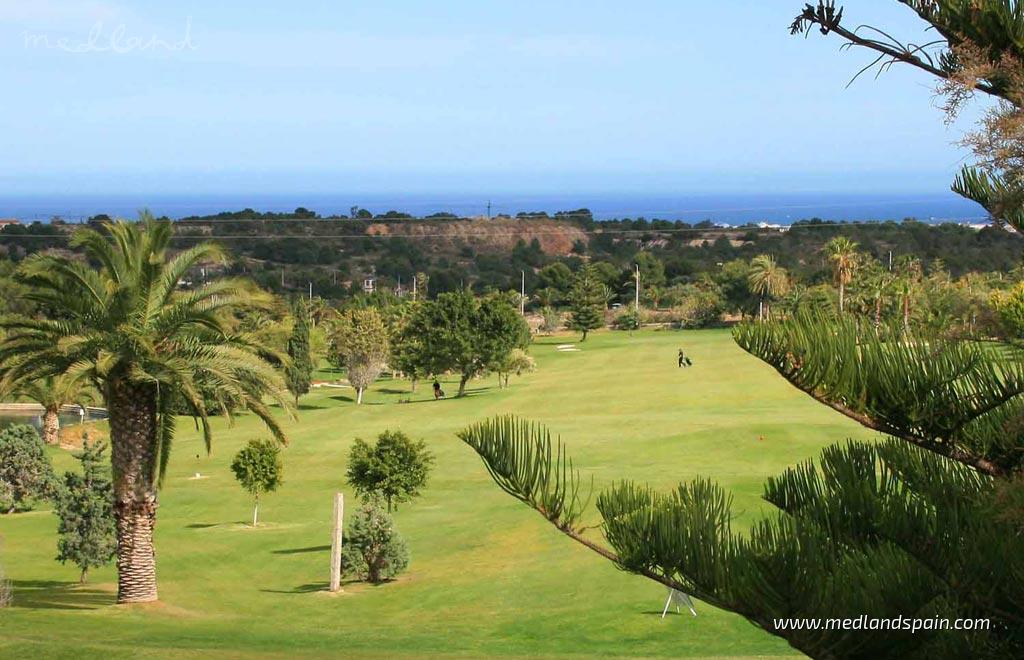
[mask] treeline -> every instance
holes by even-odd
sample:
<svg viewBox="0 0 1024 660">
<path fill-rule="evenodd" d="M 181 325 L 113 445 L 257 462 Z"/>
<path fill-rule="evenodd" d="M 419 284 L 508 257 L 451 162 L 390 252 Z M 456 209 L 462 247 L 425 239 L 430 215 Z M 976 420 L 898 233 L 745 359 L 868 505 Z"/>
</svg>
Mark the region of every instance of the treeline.
<svg viewBox="0 0 1024 660">
<path fill-rule="evenodd" d="M 952 224 L 932 225 L 908 219 L 901 222 L 837 223 L 814 219 L 798 222 L 786 231 L 755 226 L 723 228 L 706 221 L 694 224 L 678 221 L 635 219 L 596 221 L 586 208 L 556 213 L 524 212 L 512 220 L 523 223 L 546 221 L 545 232 L 565 228 L 566 236 L 586 236 L 565 243 L 565 249 L 545 251 L 541 239 L 521 240 L 510 248 L 499 240 L 501 232 L 484 220 L 463 220 L 465 231 L 418 235 L 400 229 L 426 225 L 442 228 L 459 219 L 447 212 L 419 220 L 397 211 L 374 215 L 364 209 L 353 209 L 352 216 L 320 217 L 316 212 L 301 207 L 290 213 L 265 213 L 249 209 L 187 218 L 176 223 L 175 247 L 186 248 L 210 237 L 225 244 L 236 257 L 227 272 L 253 278 L 265 288 L 280 294 L 309 293 L 340 304 L 371 290 L 409 294 L 414 278 L 429 280 L 428 297 L 468 287 L 477 293 L 516 290 L 525 285 L 528 310 L 563 306 L 571 277 L 585 260 L 593 263 L 610 294 L 609 304 L 628 304 L 635 294 L 634 267 L 640 265 L 643 302 L 650 309 L 673 308 L 712 282 L 719 286 L 724 313 L 755 314 L 757 303 L 745 286 L 744 264 L 763 254 L 772 256 L 796 286 L 811 288 L 831 282 L 834 276 L 824 246 L 839 235 L 857 244 L 860 253 L 889 269 L 908 259 L 916 259 L 925 273 L 944 271 L 954 280 L 968 275 L 1010 271 L 1019 265 L 1024 242 L 1018 234 L 993 226 L 978 229 Z M 8 227 L 0 233 L 0 261 L 18 262 L 36 251 L 66 247 L 70 224 L 38 223 Z M 370 229 L 382 225 L 391 229 L 385 236 Z M 109 218 L 97 215 L 88 222 L 96 226 Z"/>
</svg>

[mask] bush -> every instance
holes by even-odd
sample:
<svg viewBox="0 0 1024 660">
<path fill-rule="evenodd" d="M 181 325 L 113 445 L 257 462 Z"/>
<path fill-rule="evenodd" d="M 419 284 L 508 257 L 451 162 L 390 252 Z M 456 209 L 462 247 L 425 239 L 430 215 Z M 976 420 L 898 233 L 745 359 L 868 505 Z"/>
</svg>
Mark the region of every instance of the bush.
<svg viewBox="0 0 1024 660">
<path fill-rule="evenodd" d="M 702 328 L 718 323 L 726 307 L 724 299 L 718 290 L 701 288 L 696 286 L 689 286 L 681 302 L 673 310 L 673 324 L 679 328 Z"/>
<path fill-rule="evenodd" d="M 352 518 L 344 536 L 342 562 L 344 574 L 376 584 L 392 578 L 407 568 L 409 563 L 409 554 L 405 542 L 395 528 L 392 519 L 384 509 L 379 496 L 371 495 L 363 503 Z"/>
<path fill-rule="evenodd" d="M 0 510 L 10 513 L 31 508 L 31 500 L 52 496 L 55 489 L 55 479 L 50 460 L 46 453 L 44 445 L 38 433 L 33 427 L 26 425 L 13 425 L 0 432 Z"/>
<path fill-rule="evenodd" d="M 641 321 L 641 317 L 637 310 L 633 308 L 627 308 L 619 311 L 613 322 L 613 327 L 618 330 L 632 331 L 640 329 Z"/>
<path fill-rule="evenodd" d="M 356 439 L 350 453 L 347 479 L 361 498 L 375 493 L 386 501 L 388 513 L 397 504 L 419 495 L 426 482 L 434 456 L 427 450 L 424 441 L 414 441 L 400 431 L 385 431 L 379 435 L 376 443 L 372 445 L 361 439 Z"/>
<path fill-rule="evenodd" d="M 539 332 L 546 334 L 551 334 L 558 331 L 561 326 L 561 315 L 553 308 L 549 306 L 545 306 L 540 311 L 542 321 L 538 328 Z"/>
<path fill-rule="evenodd" d="M 104 446 L 100 444 L 90 444 L 86 439 L 82 453 L 78 457 L 82 466 L 82 474 L 65 472 L 63 487 L 57 497 L 54 512 L 59 519 L 57 560 L 63 563 L 70 561 L 80 568 L 80 582 L 85 583 L 90 568 L 103 566 L 110 562 L 116 552 L 116 524 L 113 509 L 113 489 L 103 460 Z"/>
</svg>

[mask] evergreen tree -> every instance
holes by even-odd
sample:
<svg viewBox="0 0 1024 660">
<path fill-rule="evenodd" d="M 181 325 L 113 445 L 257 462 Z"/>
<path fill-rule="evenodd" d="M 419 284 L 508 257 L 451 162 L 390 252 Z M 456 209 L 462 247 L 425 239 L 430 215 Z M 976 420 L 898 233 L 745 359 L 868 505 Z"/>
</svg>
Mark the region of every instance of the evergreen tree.
<svg viewBox="0 0 1024 660">
<path fill-rule="evenodd" d="M 12 425 L 0 431 L 0 510 L 10 513 L 31 508 L 32 500 L 52 495 L 55 479 L 50 460 L 38 432 L 30 425 Z"/>
<path fill-rule="evenodd" d="M 347 575 L 363 579 L 373 584 L 377 584 L 393 577 L 406 569 L 409 563 L 409 553 L 404 540 L 397 531 L 390 516 L 384 509 L 378 495 L 370 495 L 357 510 L 345 531 L 342 558 L 343 572 Z"/>
<path fill-rule="evenodd" d="M 581 342 L 586 340 L 589 331 L 604 326 L 604 312 L 607 300 L 607 289 L 601 281 L 598 273 L 592 264 L 586 263 L 577 272 L 569 294 L 570 316 L 567 326 L 571 329 L 582 333 Z"/>
<path fill-rule="evenodd" d="M 86 583 L 90 568 L 100 567 L 109 563 L 117 551 L 116 523 L 113 508 L 113 489 L 104 457 L 105 446 L 98 443 L 92 444 L 86 439 L 82 451 L 78 456 L 82 469 L 81 473 L 65 472 L 63 486 L 58 495 L 54 511 L 59 520 L 58 531 L 57 560 L 63 563 L 70 561 L 80 568 L 80 582 Z"/>
<path fill-rule="evenodd" d="M 314 368 L 311 351 L 309 311 L 307 305 L 299 300 L 293 307 L 293 329 L 287 344 L 287 353 L 290 359 L 285 372 L 285 378 L 289 391 L 293 393 L 297 405 L 300 396 L 309 392 Z"/>
<path fill-rule="evenodd" d="M 731 498 L 724 488 L 701 477 L 664 494 L 626 480 L 597 495 L 596 503 L 608 548 L 585 535 L 581 522 L 588 494 L 564 447 L 544 427 L 505 417 L 468 427 L 459 436 L 479 453 L 496 484 L 542 514 L 563 533 L 627 570 L 741 615 L 814 658 L 1020 657 L 1024 650 L 1024 540 L 1020 502 L 1024 500 L 1024 438 L 1020 432 L 1024 411 L 1024 361 L 1005 361 L 1005 348 L 923 334 L 898 341 L 900 327 L 882 333 L 846 318 L 801 317 L 787 322 L 745 324 L 736 331 L 738 345 L 775 368 L 785 379 L 820 402 L 889 438 L 881 443 L 848 442 L 827 447 L 818 460 L 793 467 L 766 483 L 763 498 L 779 511 L 758 521 L 746 535 L 733 531 Z M 865 613 L 877 618 L 988 619 L 991 626 L 983 630 L 927 630 L 912 634 L 901 628 L 862 630 L 855 637 L 842 629 L 799 629 L 779 624 L 787 618 L 852 619 Z"/>
</svg>

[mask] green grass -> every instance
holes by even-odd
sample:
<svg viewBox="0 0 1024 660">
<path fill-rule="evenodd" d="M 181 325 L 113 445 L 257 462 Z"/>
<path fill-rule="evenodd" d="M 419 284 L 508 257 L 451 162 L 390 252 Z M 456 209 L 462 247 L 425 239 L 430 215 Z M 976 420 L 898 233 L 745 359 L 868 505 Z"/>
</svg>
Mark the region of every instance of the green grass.
<svg viewBox="0 0 1024 660">
<path fill-rule="evenodd" d="M 361 407 L 354 406 L 351 390 L 319 389 L 303 399 L 299 422 L 290 425 L 283 489 L 261 502 L 261 527 L 247 528 L 251 503 L 227 469 L 232 456 L 248 439 L 265 434 L 252 416 L 242 417 L 232 429 L 218 422 L 213 454 L 207 457 L 189 419 L 182 421 L 161 500 L 156 534 L 161 604 L 131 608 L 114 606 L 114 569 L 95 570 L 90 584 L 78 587 L 76 568 L 55 563 L 55 517 L 44 510 L 1 517 L 2 563 L 16 590 L 13 606 L 0 612 L 0 657 L 185 657 L 364 656 L 648 657 L 657 656 L 732 657 L 794 655 L 789 646 L 734 615 L 697 603 L 698 614 L 659 619 L 665 588 L 621 571 L 558 533 L 536 514 L 495 487 L 476 455 L 453 435 L 457 429 L 487 416 L 512 412 L 543 422 L 564 439 L 582 472 L 600 488 L 623 477 L 665 488 L 698 475 L 712 476 L 734 492 L 738 526 L 746 525 L 767 507 L 758 498 L 765 478 L 814 455 L 827 443 L 871 434 L 793 389 L 767 367 L 737 348 L 726 331 L 685 332 L 597 333 L 573 353 L 554 350 L 566 337 L 542 339 L 531 348 L 540 369 L 499 391 L 493 378 L 472 382 L 470 397 L 434 402 L 427 382 L 408 404 L 407 382 L 379 382 Z M 424 497 L 398 510 L 396 520 L 413 553 L 410 571 L 395 582 L 375 587 L 351 583 L 340 596 L 326 594 L 332 493 L 343 490 L 347 451 L 355 437 L 370 438 L 388 427 L 425 439 L 438 460 Z M 678 370 L 675 360 L 677 346 L 684 345 L 695 366 Z M 54 459 L 60 469 L 74 464 L 63 452 Z"/>
</svg>

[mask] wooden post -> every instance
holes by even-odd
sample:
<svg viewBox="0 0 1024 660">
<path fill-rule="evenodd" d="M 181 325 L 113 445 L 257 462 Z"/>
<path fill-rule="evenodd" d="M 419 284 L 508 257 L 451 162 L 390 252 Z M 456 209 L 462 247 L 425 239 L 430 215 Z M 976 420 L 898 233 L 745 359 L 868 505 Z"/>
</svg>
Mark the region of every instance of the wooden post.
<svg viewBox="0 0 1024 660">
<path fill-rule="evenodd" d="M 342 493 L 336 493 L 334 498 L 332 542 L 331 551 L 331 559 L 330 592 L 336 592 L 340 590 L 341 576 L 341 563 L 343 527 L 344 499 Z"/>
</svg>

